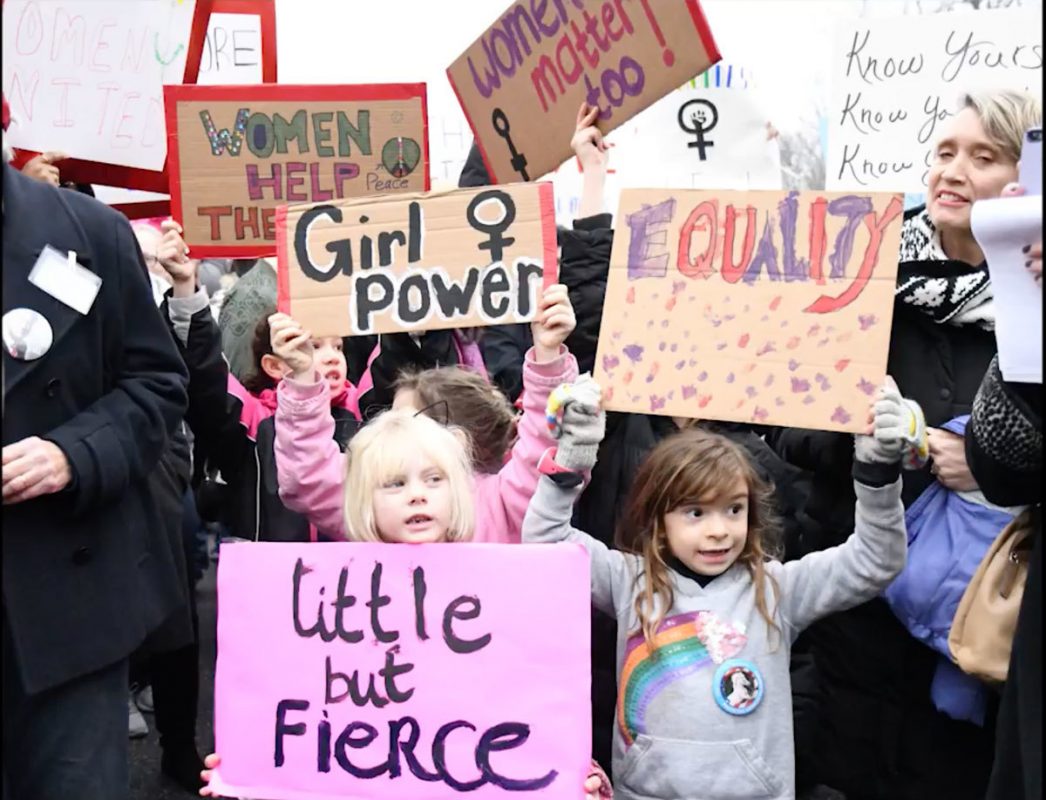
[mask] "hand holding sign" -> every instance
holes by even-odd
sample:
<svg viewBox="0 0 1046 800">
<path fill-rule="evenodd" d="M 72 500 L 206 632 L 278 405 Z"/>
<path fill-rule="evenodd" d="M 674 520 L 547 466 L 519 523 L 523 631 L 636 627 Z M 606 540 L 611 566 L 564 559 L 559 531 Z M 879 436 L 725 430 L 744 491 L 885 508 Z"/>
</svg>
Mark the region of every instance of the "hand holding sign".
<svg viewBox="0 0 1046 800">
<path fill-rule="evenodd" d="M 51 184 L 57 188 L 60 184 L 59 171 L 58 167 L 54 166 L 54 162 L 64 160 L 68 158 L 67 154 L 56 151 L 49 151 L 30 159 L 22 169 L 23 174 L 36 180 Z"/>
<path fill-rule="evenodd" d="M 539 304 L 537 317 L 531 325 L 536 359 L 537 363 L 548 363 L 559 357 L 561 346 L 576 327 L 576 320 L 566 286 L 558 283 L 546 288 Z"/>
<path fill-rule="evenodd" d="M 581 165 L 583 171 L 587 172 L 593 169 L 605 169 L 607 162 L 608 145 L 605 141 L 602 132 L 595 126 L 599 113 L 599 108 L 583 102 L 579 108 L 574 136 L 571 140 L 571 146 Z"/>
<path fill-rule="evenodd" d="M 311 332 L 303 329 L 293 318 L 283 313 L 275 313 L 269 317 L 270 341 L 273 353 L 287 365 L 296 379 L 309 376 L 313 369 L 313 347 L 311 341 Z"/>
</svg>

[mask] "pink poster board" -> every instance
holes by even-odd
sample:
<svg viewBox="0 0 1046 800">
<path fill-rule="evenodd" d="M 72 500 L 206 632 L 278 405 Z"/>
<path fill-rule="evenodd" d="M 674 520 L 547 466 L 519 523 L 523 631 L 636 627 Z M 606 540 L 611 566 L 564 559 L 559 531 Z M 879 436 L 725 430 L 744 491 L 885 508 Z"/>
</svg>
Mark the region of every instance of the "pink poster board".
<svg viewBox="0 0 1046 800">
<path fill-rule="evenodd" d="M 224 796 L 288 800 L 328 798 L 431 800 L 465 795 L 476 799 L 529 797 L 581 799 L 590 762 L 589 559 L 576 545 L 396 545 L 345 543 L 239 543 L 224 545 L 218 571 L 218 654 L 215 691 L 216 749 L 223 761 L 211 786 Z"/>
</svg>

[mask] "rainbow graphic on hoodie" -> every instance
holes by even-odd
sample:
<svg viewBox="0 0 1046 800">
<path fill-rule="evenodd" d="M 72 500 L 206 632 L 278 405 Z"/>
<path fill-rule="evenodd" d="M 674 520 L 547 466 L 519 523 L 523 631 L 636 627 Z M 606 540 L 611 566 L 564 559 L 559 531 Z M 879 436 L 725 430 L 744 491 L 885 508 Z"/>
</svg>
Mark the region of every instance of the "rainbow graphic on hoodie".
<svg viewBox="0 0 1046 800">
<path fill-rule="evenodd" d="M 619 728 L 627 746 L 631 746 L 638 735 L 646 732 L 645 712 L 657 695 L 674 682 L 734 656 L 743 648 L 747 640 L 742 627 L 721 621 L 712 611 L 697 611 L 670 617 L 661 622 L 653 639 L 653 649 L 648 645 L 640 631 L 629 637 L 620 677 L 617 714 Z"/>
</svg>

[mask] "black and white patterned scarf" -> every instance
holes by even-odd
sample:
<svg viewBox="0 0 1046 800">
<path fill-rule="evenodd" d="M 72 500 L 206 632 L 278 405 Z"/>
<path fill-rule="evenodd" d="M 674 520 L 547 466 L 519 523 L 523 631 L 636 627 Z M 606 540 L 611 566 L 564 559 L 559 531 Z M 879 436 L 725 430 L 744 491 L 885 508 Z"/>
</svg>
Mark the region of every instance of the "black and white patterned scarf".
<svg viewBox="0 0 1046 800">
<path fill-rule="evenodd" d="M 992 287 L 986 264 L 975 267 L 947 257 L 941 245 L 939 233 L 931 221 L 927 210 L 923 210 L 905 221 L 902 227 L 898 279 L 895 294 L 904 303 L 926 314 L 939 324 L 974 325 L 986 330 L 994 330 L 995 318 Z"/>
</svg>

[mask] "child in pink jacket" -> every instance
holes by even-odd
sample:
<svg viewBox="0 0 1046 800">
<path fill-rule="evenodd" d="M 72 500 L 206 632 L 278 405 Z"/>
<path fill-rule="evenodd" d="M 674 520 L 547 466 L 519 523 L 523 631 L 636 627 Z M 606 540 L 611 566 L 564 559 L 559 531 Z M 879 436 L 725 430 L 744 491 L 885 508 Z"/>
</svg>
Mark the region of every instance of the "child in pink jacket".
<svg viewBox="0 0 1046 800">
<path fill-rule="evenodd" d="M 526 355 L 523 374 L 523 413 L 518 424 L 518 437 L 504 465 L 492 473 L 487 453 L 493 430 L 501 430 L 500 420 L 510 409 L 507 400 L 477 377 L 448 382 L 455 388 L 436 400 L 417 388 L 440 381 L 425 382 L 426 372 L 406 379 L 407 386 L 398 389 L 394 409 L 419 412 L 464 429 L 472 437 L 476 520 L 473 542 L 519 543 L 523 518 L 538 481 L 538 462 L 545 450 L 554 445 L 544 417 L 548 396 L 559 384 L 573 381 L 578 375 L 577 363 L 562 344 L 576 325 L 566 287 L 556 284 L 545 289 L 533 327 L 534 345 Z M 326 388 L 308 359 L 301 358 L 302 370 L 284 378 L 277 392 L 275 453 L 280 497 L 287 507 L 303 514 L 321 530 L 347 536 L 343 502 L 346 460 L 332 439 L 333 422 Z M 290 363 L 294 354 L 280 353 Z"/>
</svg>

